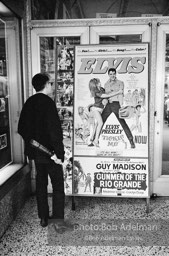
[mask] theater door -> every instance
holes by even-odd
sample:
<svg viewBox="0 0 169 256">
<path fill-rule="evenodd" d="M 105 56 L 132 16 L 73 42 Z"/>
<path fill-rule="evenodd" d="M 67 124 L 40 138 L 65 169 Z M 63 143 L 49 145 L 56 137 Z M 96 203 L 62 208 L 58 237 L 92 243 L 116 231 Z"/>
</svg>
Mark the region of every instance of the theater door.
<svg viewBox="0 0 169 256">
<path fill-rule="evenodd" d="M 154 152 L 154 175 L 153 190 L 157 195 L 164 196 L 169 196 L 169 123 L 169 113 L 167 110 L 167 100 L 169 97 L 169 25 L 167 24 L 158 23 L 157 30 L 157 61 L 156 76 L 155 105 L 155 132 L 154 139 L 155 143 Z"/>
</svg>

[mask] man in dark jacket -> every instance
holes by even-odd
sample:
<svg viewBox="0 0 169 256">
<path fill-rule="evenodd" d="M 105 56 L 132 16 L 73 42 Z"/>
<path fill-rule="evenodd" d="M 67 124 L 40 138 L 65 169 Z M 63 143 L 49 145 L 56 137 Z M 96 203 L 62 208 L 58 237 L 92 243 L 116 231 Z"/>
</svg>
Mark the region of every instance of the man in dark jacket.
<svg viewBox="0 0 169 256">
<path fill-rule="evenodd" d="M 39 73 L 32 78 L 32 85 L 37 92 L 27 100 L 22 109 L 19 121 L 18 128 L 18 132 L 24 140 L 25 144 L 25 155 L 30 159 L 34 159 L 37 173 L 36 180 L 36 188 L 38 212 L 38 215 L 41 220 L 41 226 L 44 227 L 48 225 L 49 211 L 47 195 L 48 175 L 49 174 L 51 180 L 53 191 L 53 219 L 64 220 L 64 199 L 65 201 L 63 172 L 62 165 L 57 163 L 64 162 L 64 154 L 63 135 L 61 125 L 56 106 L 54 102 L 49 96 L 52 92 L 52 85 L 50 81 L 50 78 L 47 74 Z M 36 141 L 55 153 L 53 158 L 57 161 L 54 161 L 45 153 L 31 146 L 30 142 L 32 139 Z"/>
</svg>

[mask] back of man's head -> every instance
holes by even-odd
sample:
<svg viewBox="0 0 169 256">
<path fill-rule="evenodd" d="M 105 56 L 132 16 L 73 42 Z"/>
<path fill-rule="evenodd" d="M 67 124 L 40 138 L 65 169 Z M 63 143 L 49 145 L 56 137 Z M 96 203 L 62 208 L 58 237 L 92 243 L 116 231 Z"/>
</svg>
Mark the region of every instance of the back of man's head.
<svg viewBox="0 0 169 256">
<path fill-rule="evenodd" d="M 111 68 L 108 70 L 108 74 L 111 72 L 115 72 L 116 75 L 116 69 L 115 68 Z"/>
<path fill-rule="evenodd" d="M 35 75 L 32 79 L 32 84 L 34 88 L 36 91 L 37 92 L 43 90 L 45 87 L 46 82 L 50 81 L 48 80 L 50 79 L 48 74 L 43 73 L 39 73 Z"/>
</svg>

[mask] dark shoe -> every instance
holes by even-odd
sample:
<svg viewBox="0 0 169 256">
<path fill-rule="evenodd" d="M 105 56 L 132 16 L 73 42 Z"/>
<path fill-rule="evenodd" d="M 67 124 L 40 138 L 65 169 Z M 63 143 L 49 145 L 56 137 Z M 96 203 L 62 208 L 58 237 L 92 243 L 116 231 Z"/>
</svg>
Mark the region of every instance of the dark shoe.
<svg viewBox="0 0 169 256">
<path fill-rule="evenodd" d="M 131 148 L 135 148 L 135 144 L 133 140 L 130 140 Z"/>
<path fill-rule="evenodd" d="M 48 224 L 48 219 L 46 218 L 41 218 L 40 224 L 42 227 L 46 227 Z"/>
<path fill-rule="evenodd" d="M 95 145 L 91 142 L 88 146 L 91 147 Z"/>
</svg>

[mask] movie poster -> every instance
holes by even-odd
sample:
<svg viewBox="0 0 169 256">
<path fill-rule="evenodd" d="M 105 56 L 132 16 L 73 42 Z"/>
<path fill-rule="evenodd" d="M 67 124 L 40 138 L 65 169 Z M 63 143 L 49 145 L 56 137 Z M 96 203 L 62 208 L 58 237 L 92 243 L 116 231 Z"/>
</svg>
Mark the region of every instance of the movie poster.
<svg viewBox="0 0 169 256">
<path fill-rule="evenodd" d="M 77 156 L 113 157 L 148 158 L 148 43 L 137 43 L 135 44 L 93 45 L 81 45 L 75 47 L 74 101 L 74 155 Z"/>
<path fill-rule="evenodd" d="M 74 195 L 99 196 L 104 196 L 108 197 L 110 196 L 117 197 L 115 196 L 128 197 L 141 197 L 145 198 L 148 197 L 148 159 L 123 158 L 119 158 L 89 157 L 86 161 L 86 157 L 74 157 L 73 183 L 73 191 Z"/>
<path fill-rule="evenodd" d="M 74 151 L 73 174 L 73 195 L 100 196 L 142 197 L 149 197 L 148 158 L 148 59 L 148 43 L 137 43 L 135 44 L 93 45 L 81 45 L 75 47 L 74 97 Z"/>
</svg>

